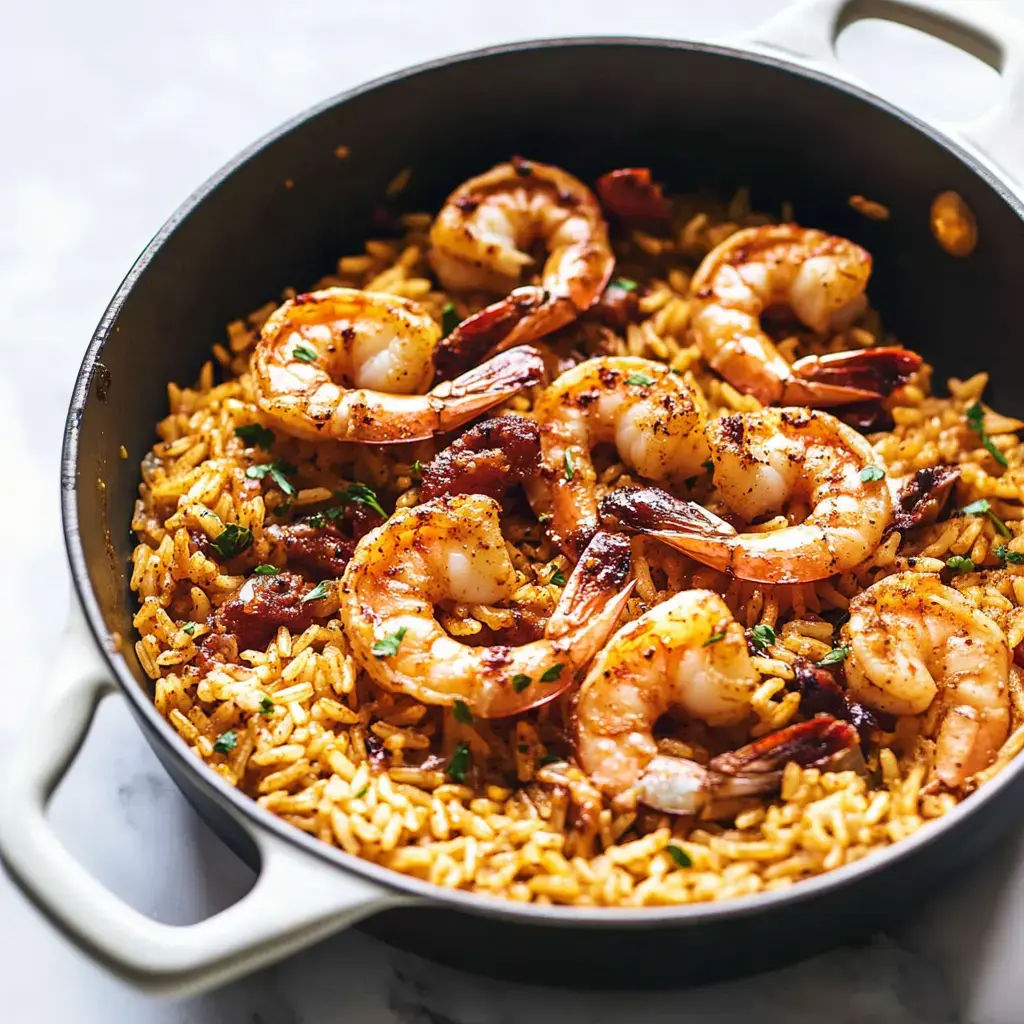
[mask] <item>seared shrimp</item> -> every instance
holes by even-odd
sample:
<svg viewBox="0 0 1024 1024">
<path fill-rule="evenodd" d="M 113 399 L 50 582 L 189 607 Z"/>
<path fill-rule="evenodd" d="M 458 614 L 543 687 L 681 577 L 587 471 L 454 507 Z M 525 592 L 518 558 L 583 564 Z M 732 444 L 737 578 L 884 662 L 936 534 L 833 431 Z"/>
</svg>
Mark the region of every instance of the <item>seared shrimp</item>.
<svg viewBox="0 0 1024 1024">
<path fill-rule="evenodd" d="M 872 448 L 861 435 L 828 413 L 799 408 L 766 410 L 727 416 L 709 423 L 707 430 L 714 466 L 714 482 L 723 501 L 738 515 L 750 523 L 765 515 L 782 512 L 792 499 L 802 499 L 812 510 L 802 523 L 766 532 L 737 532 L 734 527 L 696 504 L 681 501 L 655 489 L 621 489 L 610 493 L 602 504 L 602 514 L 616 517 L 622 525 L 656 537 L 703 563 L 741 579 L 771 583 L 800 583 L 822 579 L 848 570 L 870 555 L 879 546 L 891 516 L 891 498 L 882 471 L 862 473 L 876 462 Z"/>
<path fill-rule="evenodd" d="M 452 291 L 481 291 L 505 295 L 518 285 L 522 271 L 535 262 L 527 250 L 535 243 L 543 243 L 548 253 L 541 276 L 541 286 L 518 289 L 500 303 L 465 321 L 443 344 L 458 349 L 469 344 L 475 336 L 491 334 L 497 321 L 503 322 L 501 347 L 532 341 L 569 323 L 598 300 L 615 266 L 605 221 L 595 196 L 581 181 L 557 167 L 515 158 L 463 183 L 448 198 L 431 227 L 431 264 L 445 288 Z"/>
<path fill-rule="evenodd" d="M 905 571 L 879 581 L 851 600 L 843 641 L 851 649 L 844 666 L 848 692 L 866 706 L 895 715 L 917 715 L 932 710 L 937 720 L 936 747 L 933 778 L 950 787 L 960 786 L 971 775 L 989 766 L 1007 736 L 1010 722 L 1008 681 L 1011 655 L 1006 637 L 994 622 L 936 576 Z"/>
<path fill-rule="evenodd" d="M 476 717 L 497 718 L 522 712 L 556 698 L 572 684 L 575 673 L 590 660 L 612 632 L 633 588 L 625 582 L 629 571 L 629 543 L 624 537 L 603 533 L 596 535 L 570 578 L 541 639 L 521 646 L 473 647 L 452 640 L 435 618 L 434 605 L 445 600 L 490 604 L 513 596 L 517 578 L 500 530 L 498 502 L 482 495 L 443 497 L 398 513 L 360 542 L 341 582 L 341 619 L 355 657 L 377 685 L 391 691 L 407 694 L 426 704 L 450 706 L 462 700 Z"/>
<path fill-rule="evenodd" d="M 441 332 L 434 320 L 415 303 L 399 297 L 344 288 L 332 288 L 295 297 L 278 308 L 265 323 L 253 357 L 253 374 L 259 406 L 284 431 L 303 438 L 380 443 L 416 440 L 451 430 L 543 378 L 543 361 L 528 346 L 508 351 L 456 379 L 422 394 L 433 378 L 433 353 Z"/>
<path fill-rule="evenodd" d="M 751 711 L 751 699 L 760 679 L 751 662 L 743 630 L 719 595 L 702 589 L 680 592 L 620 629 L 602 650 L 588 672 L 578 696 L 575 725 L 576 753 L 581 766 L 604 793 L 628 805 L 638 801 L 668 813 L 695 814 L 711 806 L 711 797 L 739 796 L 769 790 L 778 785 L 778 776 L 766 779 L 763 767 L 751 766 L 751 762 L 765 753 L 764 745 L 732 755 L 733 760 L 706 768 L 685 759 L 659 755 L 653 731 L 658 719 L 672 710 L 715 727 L 742 723 Z M 753 782 L 725 785 L 720 775 L 743 775 L 745 768 Z M 844 729 L 845 747 L 856 742 L 856 731 L 843 723 L 835 723 Z M 789 755 L 771 769 L 780 772 Z"/>
<path fill-rule="evenodd" d="M 613 444 L 624 463 L 640 475 L 656 482 L 677 483 L 699 472 L 710 454 L 705 434 L 706 411 L 701 396 L 663 364 L 637 357 L 600 357 L 586 361 L 563 374 L 540 394 L 534 409 L 541 431 L 542 466 L 540 478 L 527 489 L 535 512 L 552 514 L 551 530 L 565 550 L 575 557 L 598 526 L 595 472 L 590 451 L 601 442 Z"/>
<path fill-rule="evenodd" d="M 692 330 L 707 363 L 741 392 L 752 394 L 765 405 L 780 404 L 818 406 L 840 405 L 877 398 L 879 393 L 836 381 L 843 361 L 852 359 L 857 369 L 879 357 L 866 353 L 845 353 L 831 361 L 824 380 L 813 380 L 818 363 L 806 363 L 807 375 L 803 375 L 782 356 L 760 325 L 761 314 L 770 307 L 788 306 L 803 323 L 819 333 L 853 320 L 866 307 L 865 291 L 872 267 L 871 255 L 851 241 L 793 224 L 747 228 L 730 236 L 707 255 L 692 279 L 691 288 L 695 297 Z"/>
</svg>

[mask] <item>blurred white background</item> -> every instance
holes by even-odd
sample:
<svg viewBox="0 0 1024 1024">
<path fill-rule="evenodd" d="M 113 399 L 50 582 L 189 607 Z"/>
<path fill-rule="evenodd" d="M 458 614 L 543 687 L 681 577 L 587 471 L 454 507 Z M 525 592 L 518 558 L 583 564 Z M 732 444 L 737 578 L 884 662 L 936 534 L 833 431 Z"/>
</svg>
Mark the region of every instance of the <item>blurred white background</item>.
<svg viewBox="0 0 1024 1024">
<path fill-rule="evenodd" d="M 301 108 L 374 76 L 442 54 L 515 39 L 576 34 L 619 34 L 721 39 L 747 31 L 786 5 L 778 0 L 646 0 L 522 0 L 514 5 L 447 3 L 181 0 L 173 4 L 110 0 L 21 3 L 5 0 L 0 86 L 0 468 L 5 489 L 0 514 L 5 580 L 0 590 L 0 626 L 13 645 L 1 683 L 0 760 L 9 755 L 34 690 L 41 685 L 65 616 L 69 594 L 58 517 L 58 460 L 67 400 L 85 345 L 109 297 L 141 248 L 183 197 L 235 152 Z M 965 958 L 926 918 L 902 940 L 835 954 L 813 966 L 704 992 L 589 1002 L 571 993 L 548 997 L 428 968 L 355 935 L 342 937 L 306 957 L 207 997 L 179 1004 L 151 1002 L 113 980 L 70 948 L 0 875 L 0 1020 L 12 1024 L 64 1021 L 74 1024 L 292 1024 L 309 1021 L 414 1022 L 668 1019 L 746 1021 L 753 1002 L 762 1021 L 953 1021 L 957 1001 L 971 1004 L 970 1019 L 988 1024 L 1020 1020 L 1024 983 L 1016 991 L 992 928 L 1005 909 L 987 906 L 983 926 L 967 926 L 962 909 L 940 911 L 938 930 L 962 932 L 975 954 Z M 205 830 L 163 775 L 123 708 L 110 700 L 53 811 L 60 833 L 86 865 L 132 903 L 167 921 L 193 920 L 235 898 L 249 884 L 246 872 Z M 861 22 L 844 32 L 838 47 L 841 59 L 885 97 L 927 117 L 958 119 L 981 113 L 996 93 L 997 74 L 944 44 L 895 25 Z M 1024 0 L 997 4 L 1024 17 Z M 975 890 L 967 887 L 957 906 L 975 903 Z M 1013 859 L 1009 849 L 999 861 L 1004 875 Z"/>
</svg>

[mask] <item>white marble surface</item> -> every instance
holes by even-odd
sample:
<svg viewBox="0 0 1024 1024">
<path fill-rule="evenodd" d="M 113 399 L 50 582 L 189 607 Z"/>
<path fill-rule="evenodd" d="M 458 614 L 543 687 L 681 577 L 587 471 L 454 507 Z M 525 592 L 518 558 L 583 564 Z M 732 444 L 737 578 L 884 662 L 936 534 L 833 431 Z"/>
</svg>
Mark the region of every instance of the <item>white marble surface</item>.
<svg viewBox="0 0 1024 1024">
<path fill-rule="evenodd" d="M 58 455 L 66 402 L 85 342 L 114 287 L 154 230 L 190 190 L 245 143 L 308 104 L 371 76 L 439 54 L 511 39 L 548 35 L 618 33 L 716 38 L 751 27 L 784 5 L 778 0 L 646 0 L 519 0 L 519 4 L 354 2 L 191 0 L 165 4 L 121 0 L 3 2 L 0 81 L 0 464 L 0 536 L 18 538 L 4 549 L 0 626 L 20 651 L 7 657 L 1 681 L 0 761 L 8 755 L 57 640 L 68 598 L 57 508 Z M 69 947 L 0 874 L 0 1019 L 7 1024 L 187 1024 L 421 1024 L 686 1020 L 714 1022 L 836 1022 L 1013 1024 L 1024 1019 L 1024 922 L 1024 833 L 1020 833 L 993 859 L 904 925 L 862 947 L 836 950 L 808 963 L 759 978 L 682 993 L 619 996 L 531 990 L 440 970 L 352 932 L 220 992 L 182 1002 L 152 1001 L 119 983 Z M 166 921 L 193 921 L 233 901 L 248 885 L 247 871 L 206 830 L 170 784 L 117 700 L 107 701 L 80 760 L 53 802 L 52 819 L 65 842 L 98 877 L 138 907 Z M 839 54 L 883 94 L 928 116 L 956 118 L 980 112 L 995 93 L 995 74 L 934 42 L 892 27 L 859 24 L 842 37 Z M 1024 18 L 1024 0 L 999 4 Z"/>
</svg>

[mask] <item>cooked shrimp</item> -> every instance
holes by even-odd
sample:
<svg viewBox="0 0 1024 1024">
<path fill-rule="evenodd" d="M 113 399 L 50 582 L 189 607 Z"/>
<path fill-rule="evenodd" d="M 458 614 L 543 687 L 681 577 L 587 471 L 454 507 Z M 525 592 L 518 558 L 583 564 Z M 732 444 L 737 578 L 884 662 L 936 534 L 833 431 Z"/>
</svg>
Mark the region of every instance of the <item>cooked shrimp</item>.
<svg viewBox="0 0 1024 1024">
<path fill-rule="evenodd" d="M 659 755 L 652 730 L 665 713 L 676 712 L 715 727 L 740 724 L 750 715 L 751 699 L 760 681 L 749 656 L 744 632 L 720 596 L 709 591 L 693 590 L 679 593 L 621 628 L 608 642 L 591 667 L 578 695 L 575 725 L 576 753 L 581 766 L 604 793 L 628 805 L 638 801 L 668 813 L 697 813 L 712 806 L 711 799 L 760 792 L 778 786 L 777 776 L 766 780 L 764 766 L 751 763 L 766 753 L 765 741 L 707 768 L 684 759 Z M 726 784 L 721 775 L 753 776 L 753 782 Z M 839 722 L 848 746 L 857 741 L 855 729 Z M 783 769 L 789 753 L 772 771 Z"/>
<path fill-rule="evenodd" d="M 849 605 L 850 618 L 842 633 L 850 653 L 844 665 L 848 692 L 866 706 L 895 715 L 918 715 L 933 709 L 938 720 L 933 778 L 949 787 L 958 787 L 970 776 L 991 764 L 1008 733 L 1010 652 L 1007 639 L 995 623 L 952 588 L 942 584 L 937 576 L 907 572 L 885 578 L 855 597 Z"/>
<path fill-rule="evenodd" d="M 873 267 L 869 253 L 851 241 L 793 224 L 748 228 L 731 235 L 706 256 L 692 279 L 691 288 L 695 297 L 692 330 L 707 363 L 741 392 L 752 394 L 763 404 L 830 406 L 878 398 L 878 393 L 837 381 L 839 359 L 831 362 L 826 380 L 807 379 L 785 360 L 759 324 L 762 313 L 770 307 L 788 306 L 803 323 L 818 333 L 851 321 L 866 307 L 865 289 Z M 845 353 L 842 357 L 856 356 L 860 366 L 879 357 L 866 353 Z M 811 379 L 819 364 L 807 364 Z"/>
<path fill-rule="evenodd" d="M 781 513 L 794 498 L 811 509 L 802 523 L 766 532 L 738 532 L 733 526 L 694 503 L 683 502 L 655 489 L 621 489 L 610 493 L 602 504 L 602 514 L 616 517 L 624 526 L 656 537 L 703 563 L 741 579 L 771 583 L 799 583 L 823 579 L 856 566 L 878 547 L 891 516 L 891 495 L 869 442 L 829 413 L 797 408 L 731 415 L 711 422 L 706 429 L 714 467 L 714 482 L 720 496 L 734 513 L 750 523 L 767 514 Z"/>
<path fill-rule="evenodd" d="M 295 297 L 278 308 L 265 323 L 253 357 L 253 374 L 259 406 L 281 429 L 302 438 L 381 443 L 417 440 L 453 429 L 543 378 L 543 362 L 537 353 L 525 346 L 505 352 L 464 375 L 422 394 L 433 378 L 433 352 L 441 332 L 434 320 L 415 303 L 399 297 L 344 288 L 332 288 Z"/>
<path fill-rule="evenodd" d="M 341 619 L 354 655 L 375 683 L 387 690 L 407 694 L 426 704 L 450 706 L 462 700 L 476 717 L 493 718 L 515 714 L 555 699 L 572 684 L 575 673 L 589 661 L 612 632 L 633 587 L 625 581 L 629 571 L 629 543 L 623 536 L 597 533 L 570 578 L 541 639 L 521 646 L 473 647 L 452 639 L 435 619 L 434 604 L 444 601 L 491 604 L 512 597 L 517 578 L 500 530 L 498 502 L 481 495 L 442 497 L 398 513 L 360 542 L 342 580 Z"/>
<path fill-rule="evenodd" d="M 493 331 L 496 320 L 510 320 L 500 313 L 513 313 L 514 326 L 500 339 L 503 347 L 534 340 L 569 323 L 598 300 L 615 266 L 605 221 L 595 196 L 581 181 L 557 167 L 515 158 L 463 183 L 448 198 L 431 227 L 431 263 L 445 288 L 451 291 L 483 291 L 506 296 L 519 282 L 522 271 L 535 262 L 527 250 L 536 243 L 543 243 L 548 253 L 541 275 L 541 287 L 520 288 L 506 299 L 464 322 L 444 343 L 457 348 L 466 345 L 473 335 Z"/>
<path fill-rule="evenodd" d="M 702 396 L 661 363 L 634 357 L 600 357 L 586 361 L 563 374 L 539 395 L 534 412 L 541 429 L 542 466 L 540 478 L 527 490 L 536 513 L 552 515 L 550 530 L 569 554 L 576 555 L 598 526 L 595 472 L 590 451 L 601 442 L 613 444 L 624 463 L 641 476 L 657 482 L 678 483 L 699 472 L 710 454 L 704 431 L 706 412 Z"/>
</svg>

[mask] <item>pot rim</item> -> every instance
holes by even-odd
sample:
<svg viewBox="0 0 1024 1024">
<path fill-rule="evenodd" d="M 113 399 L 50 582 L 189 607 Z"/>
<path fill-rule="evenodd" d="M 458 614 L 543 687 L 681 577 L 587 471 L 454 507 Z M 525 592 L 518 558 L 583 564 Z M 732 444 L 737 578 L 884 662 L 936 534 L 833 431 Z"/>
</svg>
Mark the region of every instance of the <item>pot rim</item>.
<svg viewBox="0 0 1024 1024">
<path fill-rule="evenodd" d="M 913 115 L 851 83 L 790 60 L 738 47 L 656 37 L 584 36 L 526 40 L 460 52 L 391 72 L 317 103 L 277 126 L 229 160 L 186 198 L 151 239 L 116 290 L 92 336 L 77 375 L 67 416 L 61 459 L 61 509 L 64 537 L 73 583 L 94 640 L 123 693 L 150 732 L 222 810 L 276 836 L 311 855 L 393 891 L 398 890 L 420 901 L 479 915 L 550 926 L 626 928 L 667 927 L 749 917 L 812 899 L 824 892 L 845 887 L 931 846 L 968 816 L 978 813 L 1005 788 L 1019 782 L 1024 769 L 1024 756 L 1015 759 L 983 787 L 939 819 L 927 823 L 913 835 L 849 865 L 805 879 L 793 887 L 715 902 L 659 907 L 589 907 L 524 904 L 496 896 L 447 889 L 351 855 L 287 824 L 203 765 L 161 715 L 120 654 L 111 650 L 105 622 L 93 587 L 81 541 L 77 505 L 79 426 L 102 350 L 133 287 L 167 239 L 225 179 L 272 144 L 324 112 L 363 95 L 454 64 L 476 62 L 526 51 L 597 47 L 666 49 L 761 64 L 808 80 L 819 86 L 841 92 L 896 118 L 951 153 L 1024 220 L 1024 204 L 1002 178 L 952 138 Z"/>
</svg>

